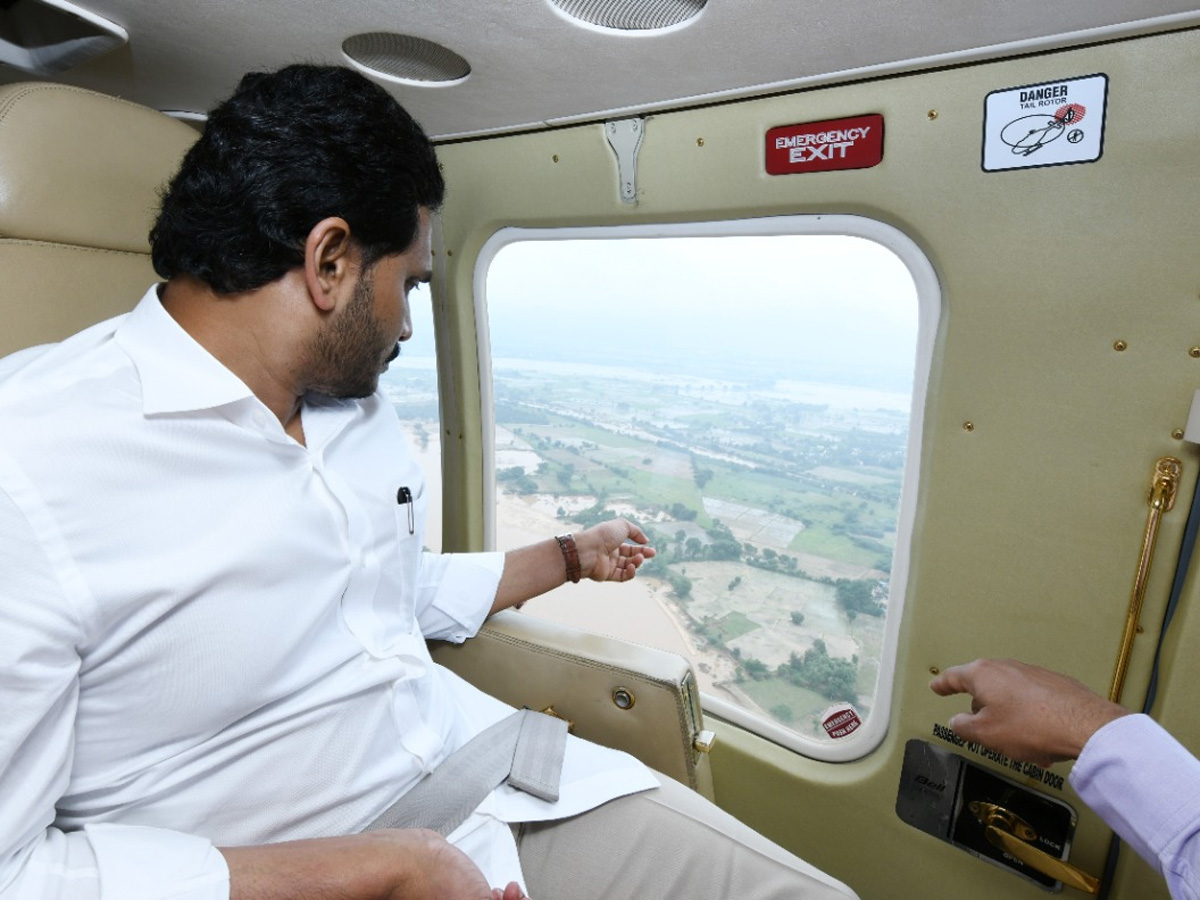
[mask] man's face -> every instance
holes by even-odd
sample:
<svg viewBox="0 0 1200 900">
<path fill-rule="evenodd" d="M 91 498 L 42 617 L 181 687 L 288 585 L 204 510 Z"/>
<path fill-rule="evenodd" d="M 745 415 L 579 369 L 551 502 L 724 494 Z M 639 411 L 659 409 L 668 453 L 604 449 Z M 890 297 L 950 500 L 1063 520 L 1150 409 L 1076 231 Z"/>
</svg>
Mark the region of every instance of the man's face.
<svg viewBox="0 0 1200 900">
<path fill-rule="evenodd" d="M 412 245 L 402 253 L 381 258 L 365 271 L 359 273 L 349 301 L 335 313 L 324 329 L 316 335 L 310 347 L 313 370 L 310 374 L 310 388 L 320 393 L 341 398 L 365 398 L 377 389 L 379 376 L 399 353 L 399 342 L 410 339 L 412 332 L 408 295 L 416 286 L 429 281 L 432 267 L 429 212 L 422 208 L 417 236 Z"/>
</svg>

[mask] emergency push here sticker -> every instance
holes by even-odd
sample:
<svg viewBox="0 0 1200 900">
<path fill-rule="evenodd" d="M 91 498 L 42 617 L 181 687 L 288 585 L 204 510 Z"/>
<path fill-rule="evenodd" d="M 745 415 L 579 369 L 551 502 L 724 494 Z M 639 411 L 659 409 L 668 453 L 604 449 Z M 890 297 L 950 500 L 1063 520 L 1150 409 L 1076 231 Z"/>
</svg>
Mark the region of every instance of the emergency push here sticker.
<svg viewBox="0 0 1200 900">
<path fill-rule="evenodd" d="M 766 135 L 766 171 L 774 175 L 836 170 L 869 168 L 879 164 L 883 155 L 883 115 L 873 114 L 848 118 L 774 127 Z"/>
<path fill-rule="evenodd" d="M 855 707 L 851 703 L 827 708 L 821 715 L 821 724 L 829 737 L 836 740 L 844 738 L 856 732 L 862 725 L 861 717 Z"/>
</svg>

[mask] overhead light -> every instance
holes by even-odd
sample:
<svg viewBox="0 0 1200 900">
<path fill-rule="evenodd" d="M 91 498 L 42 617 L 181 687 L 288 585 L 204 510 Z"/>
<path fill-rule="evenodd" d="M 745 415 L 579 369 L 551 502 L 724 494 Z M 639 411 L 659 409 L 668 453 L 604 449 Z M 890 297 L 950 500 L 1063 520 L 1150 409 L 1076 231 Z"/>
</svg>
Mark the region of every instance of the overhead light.
<svg viewBox="0 0 1200 900">
<path fill-rule="evenodd" d="M 0 4 L 0 62 L 30 74 L 44 77 L 59 74 L 127 43 L 128 33 L 121 27 L 65 0 L 7 0 Z"/>
<path fill-rule="evenodd" d="M 665 29 L 684 24 L 697 17 L 706 5 L 707 0 L 547 0 L 555 7 L 572 18 L 599 27 L 619 31 L 652 31 Z"/>
<path fill-rule="evenodd" d="M 443 86 L 463 82 L 472 69 L 465 59 L 453 51 L 433 41 L 409 35 L 385 32 L 372 32 L 352 36 L 343 42 L 342 49 L 348 60 L 365 73 L 404 83 L 429 86 Z"/>
</svg>

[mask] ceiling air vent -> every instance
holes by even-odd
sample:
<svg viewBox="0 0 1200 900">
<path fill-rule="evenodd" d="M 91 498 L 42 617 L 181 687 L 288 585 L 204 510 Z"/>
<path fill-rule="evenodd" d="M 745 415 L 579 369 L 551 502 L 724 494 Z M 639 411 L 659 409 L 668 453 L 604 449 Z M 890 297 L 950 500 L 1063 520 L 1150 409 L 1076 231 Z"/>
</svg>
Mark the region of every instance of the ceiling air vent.
<svg viewBox="0 0 1200 900">
<path fill-rule="evenodd" d="M 0 0 L 0 62 L 30 74 L 44 77 L 59 74 L 127 43 L 129 37 L 123 28 L 65 0 Z"/>
<path fill-rule="evenodd" d="M 625 31 L 644 31 L 664 29 L 685 23 L 696 17 L 705 7 L 707 0 L 549 0 L 553 5 L 571 17 L 593 25 L 609 29 Z"/>
<path fill-rule="evenodd" d="M 471 70 L 466 60 L 444 46 L 422 38 L 397 33 L 374 32 L 356 35 L 346 39 L 342 45 L 343 52 L 352 63 L 367 73 L 407 83 L 427 85 L 446 85 L 460 82 L 468 76 Z"/>
</svg>

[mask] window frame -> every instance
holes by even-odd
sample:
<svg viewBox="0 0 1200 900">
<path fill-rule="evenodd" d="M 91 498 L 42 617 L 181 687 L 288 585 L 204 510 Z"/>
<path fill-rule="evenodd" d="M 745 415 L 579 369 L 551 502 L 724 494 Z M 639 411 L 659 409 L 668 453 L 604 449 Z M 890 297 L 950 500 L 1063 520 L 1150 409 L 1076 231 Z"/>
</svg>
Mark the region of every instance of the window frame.
<svg viewBox="0 0 1200 900">
<path fill-rule="evenodd" d="M 917 330 L 909 424 L 886 620 L 873 708 L 862 727 L 845 738 L 829 742 L 814 741 L 721 698 L 701 692 L 703 711 L 747 730 L 806 757 L 827 762 L 846 762 L 864 757 L 881 744 L 889 728 L 900 629 L 908 585 L 917 502 L 924 417 L 936 336 L 942 312 L 941 287 L 932 263 L 916 243 L 898 228 L 861 215 L 813 214 L 674 223 L 595 226 L 505 227 L 495 232 L 482 246 L 474 264 L 473 285 L 482 428 L 484 546 L 492 550 L 496 544 L 497 489 L 495 475 L 495 403 L 486 281 L 493 259 L 507 246 L 517 242 L 646 238 L 807 235 L 860 237 L 878 244 L 893 252 L 908 269 L 917 292 Z"/>
</svg>

